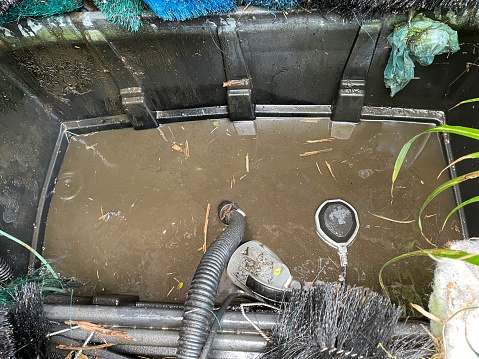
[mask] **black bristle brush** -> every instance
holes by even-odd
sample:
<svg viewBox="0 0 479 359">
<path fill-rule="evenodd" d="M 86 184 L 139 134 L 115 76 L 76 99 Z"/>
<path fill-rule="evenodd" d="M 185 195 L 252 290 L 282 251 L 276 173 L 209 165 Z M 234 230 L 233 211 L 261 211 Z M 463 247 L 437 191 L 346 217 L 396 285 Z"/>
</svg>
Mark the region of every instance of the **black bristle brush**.
<svg viewBox="0 0 479 359">
<path fill-rule="evenodd" d="M 0 311 L 0 358 L 5 359 L 16 359 L 15 352 L 15 344 L 13 332 L 13 327 L 10 321 L 10 317 L 8 311 L 3 308 Z"/>
<path fill-rule="evenodd" d="M 300 8 L 313 9 L 329 12 L 335 12 L 352 19 L 360 19 L 371 18 L 377 16 L 381 16 L 393 13 L 405 13 L 411 10 L 421 11 L 422 10 L 433 10 L 437 8 L 459 12 L 468 9 L 475 11 L 479 8 L 479 0 L 344 0 L 340 1 L 334 0 L 300 0 L 296 3 Z"/>
<path fill-rule="evenodd" d="M 43 297 L 41 288 L 39 284 L 34 282 L 28 282 L 15 289 L 13 302 L 9 311 L 10 316 L 9 320 L 12 326 L 15 345 L 15 358 L 30 359 L 47 358 L 48 354 L 48 336 L 49 322 L 44 314 L 43 305 Z"/>
<path fill-rule="evenodd" d="M 268 353 L 263 356 L 264 359 L 304 359 L 308 358 L 323 359 L 367 358 L 382 359 L 409 349 L 394 342 L 393 334 L 402 313 L 401 309 L 390 303 L 389 299 L 366 288 L 348 286 L 337 283 L 321 283 L 306 289 L 293 290 L 291 298 L 288 302 L 283 303 L 282 311 L 277 324 L 272 333 L 274 343 Z M 414 355 L 420 351 L 408 351 L 409 359 L 420 358 Z"/>
<path fill-rule="evenodd" d="M 9 9 L 11 7 L 16 5 L 20 3 L 21 0 L 0 0 L 0 15 L 2 15 L 6 13 Z"/>
</svg>

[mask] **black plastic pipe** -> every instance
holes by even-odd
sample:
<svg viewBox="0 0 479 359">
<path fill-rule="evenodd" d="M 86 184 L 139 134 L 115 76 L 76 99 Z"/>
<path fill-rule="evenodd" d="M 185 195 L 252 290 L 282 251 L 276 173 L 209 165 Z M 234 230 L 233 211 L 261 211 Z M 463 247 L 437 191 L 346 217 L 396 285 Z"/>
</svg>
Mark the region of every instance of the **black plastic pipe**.
<svg viewBox="0 0 479 359">
<path fill-rule="evenodd" d="M 238 292 L 230 294 L 225 300 L 217 312 L 216 317 L 211 326 L 208 337 L 203 347 L 200 359 L 206 359 L 210 357 L 210 353 L 218 330 L 221 326 L 222 320 L 228 308 L 235 299 L 242 298 L 258 301 L 255 297 L 249 295 L 242 291 L 238 291 Z"/>
<path fill-rule="evenodd" d="M 125 330 L 129 330 L 127 327 L 161 331 L 172 330 L 177 331 L 181 324 L 182 319 L 183 309 L 177 308 L 167 308 L 167 304 L 158 308 L 92 305 L 60 305 L 44 304 L 44 311 L 47 319 L 53 322 L 63 322 L 71 320 L 76 321 L 84 321 L 106 325 L 125 327 Z M 221 327 L 223 331 L 233 331 L 238 334 L 243 334 L 255 331 L 251 325 L 239 311 L 227 311 L 221 321 Z M 247 313 L 248 318 L 261 329 L 264 331 L 271 331 L 278 321 L 278 314 L 272 311 L 266 311 L 262 312 L 251 312 Z M 408 319 L 408 322 L 399 322 L 394 335 L 410 335 L 422 333 L 422 322 L 416 322 Z M 173 344 L 176 346 L 176 338 Z"/>
<path fill-rule="evenodd" d="M 212 321 L 214 317 L 213 313 L 214 303 L 220 279 L 230 258 L 244 237 L 246 226 L 245 214 L 237 206 L 230 202 L 224 202 L 219 205 L 218 213 L 221 220 L 228 226 L 209 247 L 200 262 L 191 283 L 186 302 L 178 342 L 177 359 L 198 359 L 208 336 Z"/>
<path fill-rule="evenodd" d="M 71 305 L 45 304 L 43 309 L 48 320 L 62 323 L 69 320 L 89 322 L 117 326 L 156 329 L 160 329 L 164 328 L 178 330 L 181 325 L 184 308 L 171 308 L 166 305 L 155 307 L 138 307 L 141 303 L 136 307 L 120 306 L 86 305 Z M 221 326 L 223 330 L 239 332 L 252 331 L 253 329 L 251 325 L 243 316 L 241 312 L 228 311 L 224 316 L 221 322 Z M 277 322 L 278 313 L 268 312 L 250 312 L 247 317 L 260 328 L 263 330 L 271 330 Z"/>
<path fill-rule="evenodd" d="M 118 346 L 126 345 L 130 347 L 144 347 L 171 348 L 176 350 L 179 336 L 178 330 L 170 329 L 158 330 L 131 328 L 118 328 L 127 335 L 123 337 L 118 337 L 110 336 L 106 338 L 107 342 L 115 345 L 107 349 L 113 352 L 119 352 Z M 217 333 L 211 347 L 211 351 L 232 351 L 244 353 L 259 353 L 264 352 L 267 348 L 267 342 L 257 333 L 253 329 L 248 333 L 239 334 L 231 332 L 221 332 Z M 79 341 L 82 345 L 91 333 L 80 329 L 73 329 L 50 338 L 62 337 Z M 90 339 L 90 343 L 100 344 L 104 343 L 105 337 L 99 334 L 95 334 Z M 50 331 L 53 332 L 69 328 L 68 324 L 50 326 Z M 170 355 L 163 349 L 163 355 Z M 140 348 L 137 354 L 142 354 Z"/>
<path fill-rule="evenodd" d="M 105 359 L 130 359 L 130 357 L 126 356 L 116 353 L 110 351 L 106 349 L 88 349 L 87 354 L 100 358 Z M 84 343 L 84 341 L 75 340 L 71 338 L 60 336 L 55 336 L 50 339 L 50 344 L 55 346 L 60 345 L 81 347 Z M 52 351 L 60 357 L 65 357 L 65 354 L 69 352 L 65 351 L 61 351 L 56 348 Z M 89 335 L 87 333 L 87 338 Z"/>
</svg>

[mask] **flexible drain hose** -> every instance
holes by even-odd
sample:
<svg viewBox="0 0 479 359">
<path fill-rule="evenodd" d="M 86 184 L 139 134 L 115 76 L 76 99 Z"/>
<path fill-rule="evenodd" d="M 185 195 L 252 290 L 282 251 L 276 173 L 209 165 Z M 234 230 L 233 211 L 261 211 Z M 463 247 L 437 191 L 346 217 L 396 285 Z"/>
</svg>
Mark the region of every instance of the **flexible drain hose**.
<svg viewBox="0 0 479 359">
<path fill-rule="evenodd" d="M 212 321 L 214 317 L 213 311 L 214 303 L 220 279 L 229 260 L 236 249 L 244 237 L 246 226 L 245 213 L 231 202 L 224 202 L 220 205 L 218 213 L 221 219 L 224 223 L 230 225 L 217 238 L 210 246 L 202 258 L 197 268 L 190 287 L 185 305 L 184 313 L 178 341 L 177 358 L 182 359 L 198 359 L 208 336 Z"/>
</svg>

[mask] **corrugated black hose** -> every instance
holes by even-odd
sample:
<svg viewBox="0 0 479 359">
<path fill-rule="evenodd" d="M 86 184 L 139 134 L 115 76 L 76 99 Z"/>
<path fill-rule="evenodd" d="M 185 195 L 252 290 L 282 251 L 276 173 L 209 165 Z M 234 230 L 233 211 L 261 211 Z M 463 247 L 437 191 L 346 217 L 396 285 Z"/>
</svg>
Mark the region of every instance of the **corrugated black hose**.
<svg viewBox="0 0 479 359">
<path fill-rule="evenodd" d="M 200 261 L 190 286 L 185 307 L 178 341 L 177 358 L 186 359 L 199 358 L 208 336 L 212 321 L 214 317 L 213 311 L 215 298 L 220 280 L 226 266 L 233 253 L 243 239 L 246 228 L 245 214 L 232 202 L 222 202 L 219 207 L 218 213 L 221 220 L 229 226 L 220 234 L 207 250 Z"/>
</svg>

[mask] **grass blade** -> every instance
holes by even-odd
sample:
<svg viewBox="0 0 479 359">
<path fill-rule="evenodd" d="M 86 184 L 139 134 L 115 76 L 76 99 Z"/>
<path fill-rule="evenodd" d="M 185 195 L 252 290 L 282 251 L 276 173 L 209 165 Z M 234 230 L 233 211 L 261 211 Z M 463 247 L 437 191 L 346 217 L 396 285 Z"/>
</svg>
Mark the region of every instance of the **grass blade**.
<svg viewBox="0 0 479 359">
<path fill-rule="evenodd" d="M 445 190 L 451 187 L 467 180 L 473 179 L 479 177 L 479 170 L 471 172 L 452 179 L 442 184 L 435 189 L 427 198 L 424 202 L 421 208 L 419 213 L 418 224 L 422 234 L 423 234 L 422 225 L 422 221 L 421 217 L 424 210 L 431 201 L 439 194 Z"/>
<path fill-rule="evenodd" d="M 466 325 L 465 332 L 466 330 L 465 337 L 466 341 L 471 351 L 475 354 L 478 359 L 479 357 L 479 352 L 474 349 L 472 344 L 470 340 L 469 341 L 469 337 L 467 331 L 467 327 Z M 475 309 L 477 309 L 476 307 Z"/>
<path fill-rule="evenodd" d="M 382 273 L 385 267 L 398 261 L 404 259 L 413 257 L 424 256 L 431 256 L 461 260 L 474 265 L 479 266 L 479 253 L 473 254 L 458 250 L 444 249 L 424 249 L 403 254 L 399 256 L 393 258 L 385 263 L 381 268 L 379 272 L 379 282 L 381 287 L 383 291 L 387 293 L 382 278 Z"/>
<path fill-rule="evenodd" d="M 411 306 L 417 311 L 424 316 L 433 321 L 441 324 L 445 324 L 445 321 L 442 319 L 424 309 L 422 306 L 412 303 L 411 302 Z"/>
<path fill-rule="evenodd" d="M 438 174 L 437 178 L 439 178 L 443 172 L 452 166 L 466 159 L 475 159 L 479 158 L 479 152 L 475 152 L 475 153 L 468 154 L 457 159 L 451 163 L 446 167 Z"/>
<path fill-rule="evenodd" d="M 453 215 L 456 211 L 465 206 L 472 203 L 479 202 L 479 195 L 461 203 L 449 212 L 449 213 L 444 221 L 441 231 L 443 230 L 447 222 L 451 215 Z"/>
<path fill-rule="evenodd" d="M 468 99 L 460 102 L 455 105 L 449 109 L 449 111 L 463 104 L 471 103 L 474 102 L 478 102 L 479 100 L 479 98 L 471 98 L 473 99 Z"/>
<path fill-rule="evenodd" d="M 45 266 L 51 273 L 54 278 L 58 280 L 60 279 L 58 275 L 53 269 L 50 264 L 46 261 L 44 257 L 39 254 L 36 250 L 27 244 L 13 236 L 7 233 L 2 230 L 0 230 L 0 235 L 2 235 L 20 245 L 26 248 L 38 258 Z"/>
<path fill-rule="evenodd" d="M 394 184 L 397 178 L 406 156 L 412 144 L 416 139 L 422 135 L 429 133 L 449 133 L 463 136 L 479 140 L 479 130 L 467 127 L 457 126 L 442 125 L 435 127 L 431 128 L 424 131 L 410 139 L 403 147 L 400 152 L 396 160 L 393 171 L 392 178 L 391 193 L 391 197 L 393 197 Z"/>
<path fill-rule="evenodd" d="M 424 134 L 424 132 L 415 136 L 408 141 L 402 148 L 396 160 L 393 171 L 392 177 L 391 194 L 391 199 L 393 196 L 394 184 L 398 176 L 400 170 L 407 154 L 412 144 L 417 138 L 423 134 Z"/>
</svg>

